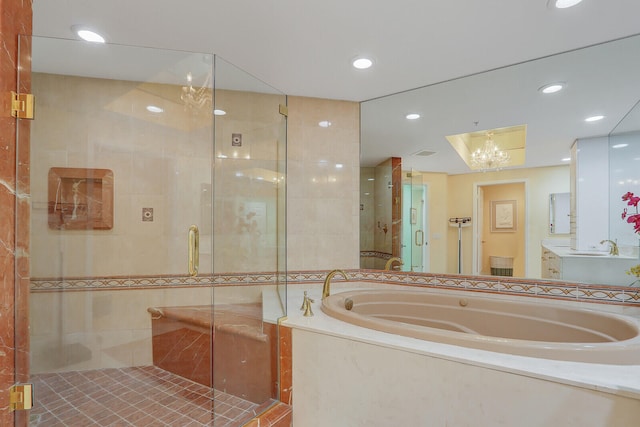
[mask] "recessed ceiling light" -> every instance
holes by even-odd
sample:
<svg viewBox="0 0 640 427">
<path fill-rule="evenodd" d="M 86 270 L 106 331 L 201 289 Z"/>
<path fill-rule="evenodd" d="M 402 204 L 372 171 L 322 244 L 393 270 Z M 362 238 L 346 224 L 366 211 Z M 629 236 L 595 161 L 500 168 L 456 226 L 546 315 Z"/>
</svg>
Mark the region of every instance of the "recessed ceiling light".
<svg viewBox="0 0 640 427">
<path fill-rule="evenodd" d="M 589 117 L 585 119 L 585 122 L 593 122 L 598 121 L 603 119 L 605 117 L 602 115 L 595 115 L 590 117 Z"/>
<path fill-rule="evenodd" d="M 105 43 L 105 38 L 101 35 L 94 31 L 84 26 L 75 25 L 71 27 L 72 31 L 85 41 L 97 43 Z"/>
<path fill-rule="evenodd" d="M 561 83 L 552 83 L 539 88 L 539 91 L 545 94 L 550 94 L 555 93 L 563 89 L 565 84 Z"/>
<path fill-rule="evenodd" d="M 339 163 L 335 165 L 335 168 L 339 169 L 343 168 L 344 165 Z"/>
<path fill-rule="evenodd" d="M 622 143 L 618 144 L 612 145 L 612 148 L 616 149 L 621 148 L 627 147 L 629 145 L 625 143 Z"/>
<path fill-rule="evenodd" d="M 576 5 L 580 3 L 582 0 L 552 0 L 552 2 L 556 8 L 562 9 L 571 7 Z"/>
<path fill-rule="evenodd" d="M 214 115 L 222 116 L 227 114 L 226 111 L 219 109 L 214 109 L 213 114 L 214 112 Z"/>
<path fill-rule="evenodd" d="M 150 112 L 155 113 L 162 113 L 164 110 L 160 107 L 153 105 L 149 105 L 145 108 Z"/>
<path fill-rule="evenodd" d="M 329 121 L 325 120 L 321 121 L 318 124 L 320 127 L 327 128 L 331 126 L 333 124 Z"/>
<path fill-rule="evenodd" d="M 376 179 L 374 178 L 369 178 L 366 180 L 370 181 L 374 181 Z"/>
<path fill-rule="evenodd" d="M 405 116 L 407 120 L 415 120 L 421 117 L 420 114 L 414 113 L 410 113 Z"/>
<path fill-rule="evenodd" d="M 370 68 L 373 64 L 373 62 L 371 59 L 367 58 L 359 57 L 361 58 L 356 58 L 352 63 L 353 66 L 358 69 L 366 69 Z"/>
<path fill-rule="evenodd" d="M 561 161 L 563 162 L 567 162 L 571 160 L 571 158 L 569 157 L 565 158 L 562 158 Z"/>
</svg>

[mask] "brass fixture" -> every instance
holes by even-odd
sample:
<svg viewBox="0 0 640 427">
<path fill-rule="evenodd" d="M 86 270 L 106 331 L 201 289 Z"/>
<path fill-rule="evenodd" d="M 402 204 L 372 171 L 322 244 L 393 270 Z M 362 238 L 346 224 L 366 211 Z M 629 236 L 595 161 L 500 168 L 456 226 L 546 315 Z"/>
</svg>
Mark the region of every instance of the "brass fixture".
<svg viewBox="0 0 640 427">
<path fill-rule="evenodd" d="M 301 307 L 300 310 L 304 310 L 304 314 L 302 314 L 306 317 L 310 317 L 314 315 L 311 308 L 311 304 L 315 302 L 314 300 L 308 297 L 307 292 L 308 291 L 304 291 L 304 293 L 303 302 Z"/>
<path fill-rule="evenodd" d="M 33 404 L 33 389 L 32 384 L 21 384 L 12 386 L 9 391 L 9 397 L 10 411 L 21 410 L 27 410 L 32 408 Z"/>
<path fill-rule="evenodd" d="M 34 119 L 34 94 L 26 94 L 18 93 L 11 91 L 11 116 L 15 118 Z"/>
<path fill-rule="evenodd" d="M 398 257 L 392 257 L 386 262 L 384 270 L 391 270 L 392 265 L 394 262 L 398 262 L 399 264 L 399 266 L 404 265 L 404 263 L 402 259 Z"/>
<path fill-rule="evenodd" d="M 347 298 L 345 301 L 345 309 L 349 311 L 352 310 L 353 306 L 353 300 L 351 298 Z"/>
<path fill-rule="evenodd" d="M 616 241 L 608 240 L 603 240 L 599 243 L 601 244 L 608 243 L 610 244 L 610 250 L 609 254 L 613 256 L 619 256 L 619 249 Z"/>
<path fill-rule="evenodd" d="M 327 276 L 324 282 L 323 290 L 322 295 L 322 300 L 323 300 L 330 295 L 330 282 L 333 277 L 337 274 L 341 274 L 345 279 L 345 280 L 349 280 L 348 276 L 347 275 L 344 271 L 339 269 L 335 269 L 330 272 Z"/>
<path fill-rule="evenodd" d="M 192 225 L 189 227 L 188 238 L 188 272 L 190 276 L 197 276 L 199 267 L 199 231 L 197 225 Z"/>
</svg>

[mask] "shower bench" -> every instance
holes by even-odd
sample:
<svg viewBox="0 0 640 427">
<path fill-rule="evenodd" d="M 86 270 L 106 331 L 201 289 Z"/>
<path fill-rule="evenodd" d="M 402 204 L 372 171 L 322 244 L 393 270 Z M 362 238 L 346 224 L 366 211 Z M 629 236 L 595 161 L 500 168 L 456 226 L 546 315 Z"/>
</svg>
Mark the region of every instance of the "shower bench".
<svg viewBox="0 0 640 427">
<path fill-rule="evenodd" d="M 158 307 L 151 307 L 146 310 L 151 314 L 153 364 L 160 368 L 196 382 L 250 401 L 256 403 L 262 403 L 272 397 L 275 389 L 275 374 L 272 365 L 275 361 L 270 344 L 274 338 L 270 333 L 273 329 L 265 326 L 263 331 L 262 310 L 261 304 L 227 304 L 221 305 Z"/>
</svg>

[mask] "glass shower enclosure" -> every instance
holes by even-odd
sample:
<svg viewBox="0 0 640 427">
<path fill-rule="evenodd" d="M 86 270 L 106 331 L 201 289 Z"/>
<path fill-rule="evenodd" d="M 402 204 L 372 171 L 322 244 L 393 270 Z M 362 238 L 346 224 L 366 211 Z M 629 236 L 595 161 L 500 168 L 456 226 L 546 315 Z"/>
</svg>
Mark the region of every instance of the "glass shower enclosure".
<svg viewBox="0 0 640 427">
<path fill-rule="evenodd" d="M 20 41 L 22 63 L 19 79 L 30 82 L 35 99 L 35 118 L 18 137 L 18 151 L 31 154 L 29 168 L 18 168 L 19 180 L 30 184 L 30 214 L 18 217 L 18 227 L 28 228 L 30 294 L 18 296 L 28 302 L 29 353 L 17 370 L 34 384 L 35 405 L 29 414 L 30 425 L 165 425 L 243 425 L 278 400 L 277 320 L 286 314 L 286 254 L 284 228 L 286 145 L 286 96 L 215 55 L 25 36 Z"/>
</svg>

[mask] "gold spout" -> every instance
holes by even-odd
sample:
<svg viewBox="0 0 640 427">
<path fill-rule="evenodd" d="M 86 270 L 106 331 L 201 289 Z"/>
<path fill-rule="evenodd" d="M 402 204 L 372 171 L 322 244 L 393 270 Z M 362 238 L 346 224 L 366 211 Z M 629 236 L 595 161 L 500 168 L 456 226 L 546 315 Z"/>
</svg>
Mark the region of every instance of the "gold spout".
<svg viewBox="0 0 640 427">
<path fill-rule="evenodd" d="M 398 262 L 400 266 L 404 264 L 403 260 L 401 258 L 397 257 L 392 257 L 386 262 L 384 270 L 391 270 L 392 265 L 394 262 Z"/>
<path fill-rule="evenodd" d="M 608 243 L 610 244 L 610 250 L 609 254 L 613 256 L 619 256 L 619 249 L 617 243 L 617 242 L 610 240 L 603 240 L 599 243 L 601 244 Z"/>
<path fill-rule="evenodd" d="M 323 300 L 330 295 L 330 282 L 333 277 L 337 274 L 341 274 L 345 279 L 345 280 L 349 280 L 348 276 L 347 275 L 344 271 L 339 269 L 335 269 L 330 272 L 325 279 L 322 294 L 322 300 Z"/>
<path fill-rule="evenodd" d="M 306 309 L 307 299 L 308 299 L 307 292 L 308 291 L 304 291 L 303 300 L 303 302 L 300 308 L 301 311 Z"/>
</svg>

